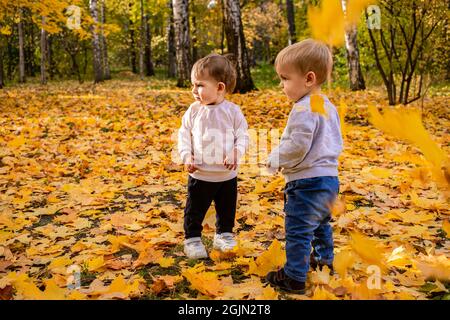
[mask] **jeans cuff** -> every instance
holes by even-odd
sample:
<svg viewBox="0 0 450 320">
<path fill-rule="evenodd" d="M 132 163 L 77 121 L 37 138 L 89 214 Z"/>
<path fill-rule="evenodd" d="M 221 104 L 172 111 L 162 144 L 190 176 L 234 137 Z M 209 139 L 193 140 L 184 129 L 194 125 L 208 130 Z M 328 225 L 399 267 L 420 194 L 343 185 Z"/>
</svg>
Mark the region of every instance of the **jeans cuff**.
<svg viewBox="0 0 450 320">
<path fill-rule="evenodd" d="M 306 282 L 306 275 L 303 277 L 296 276 L 292 274 L 289 270 L 284 267 L 284 271 L 286 275 L 290 278 L 295 280 L 299 282 Z"/>
</svg>

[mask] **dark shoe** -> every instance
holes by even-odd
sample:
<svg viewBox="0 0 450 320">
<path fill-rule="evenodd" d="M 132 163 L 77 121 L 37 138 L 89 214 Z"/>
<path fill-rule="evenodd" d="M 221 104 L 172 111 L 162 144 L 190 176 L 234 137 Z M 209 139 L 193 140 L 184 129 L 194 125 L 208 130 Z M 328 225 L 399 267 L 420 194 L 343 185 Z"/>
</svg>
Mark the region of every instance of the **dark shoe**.
<svg viewBox="0 0 450 320">
<path fill-rule="evenodd" d="M 324 266 L 326 266 L 329 268 L 331 276 L 332 275 L 334 274 L 334 269 L 332 264 L 324 264 L 316 261 L 316 260 L 312 254 L 310 257 L 310 267 L 314 270 L 316 270 L 318 267 L 321 272 Z"/>
<path fill-rule="evenodd" d="M 300 282 L 290 278 L 286 275 L 283 267 L 277 271 L 269 272 L 266 276 L 266 280 L 273 286 L 278 287 L 286 291 L 299 294 L 305 294 L 305 282 Z"/>
</svg>

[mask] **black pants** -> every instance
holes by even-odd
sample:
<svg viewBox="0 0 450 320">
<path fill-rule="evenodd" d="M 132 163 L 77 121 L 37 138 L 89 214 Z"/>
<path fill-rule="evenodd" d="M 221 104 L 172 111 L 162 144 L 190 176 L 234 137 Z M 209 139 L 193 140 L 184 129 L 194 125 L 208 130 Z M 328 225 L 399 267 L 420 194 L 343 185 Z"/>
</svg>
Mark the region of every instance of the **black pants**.
<svg viewBox="0 0 450 320">
<path fill-rule="evenodd" d="M 207 212 L 213 200 L 214 200 L 216 212 L 216 233 L 232 232 L 234 226 L 237 198 L 237 177 L 221 182 L 209 182 L 196 179 L 189 176 L 188 183 L 188 196 L 184 213 L 184 224 L 185 238 L 200 237 L 203 228 L 202 223 Z"/>
</svg>

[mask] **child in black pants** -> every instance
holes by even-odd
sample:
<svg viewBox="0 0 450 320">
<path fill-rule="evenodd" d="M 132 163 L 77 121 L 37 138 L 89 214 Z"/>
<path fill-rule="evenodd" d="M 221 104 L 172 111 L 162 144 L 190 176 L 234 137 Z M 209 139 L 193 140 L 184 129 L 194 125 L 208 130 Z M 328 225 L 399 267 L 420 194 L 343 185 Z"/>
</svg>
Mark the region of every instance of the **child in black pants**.
<svg viewBox="0 0 450 320">
<path fill-rule="evenodd" d="M 214 248 L 224 251 L 231 250 L 236 244 L 233 233 L 237 198 L 237 175 L 238 161 L 245 152 L 248 145 L 247 123 L 239 107 L 224 98 L 226 93 L 232 93 L 236 82 L 236 72 L 231 62 L 224 57 L 216 54 L 211 54 L 199 60 L 194 64 L 191 75 L 193 87 L 192 92 L 196 101 L 191 105 L 182 118 L 182 124 L 178 134 L 178 150 L 186 169 L 189 173 L 188 188 L 188 196 L 184 213 L 184 228 L 185 232 L 184 251 L 187 256 L 194 259 L 206 258 L 208 254 L 201 240 L 202 224 L 206 213 L 213 200 L 217 215 L 216 232 L 213 244 Z"/>
</svg>

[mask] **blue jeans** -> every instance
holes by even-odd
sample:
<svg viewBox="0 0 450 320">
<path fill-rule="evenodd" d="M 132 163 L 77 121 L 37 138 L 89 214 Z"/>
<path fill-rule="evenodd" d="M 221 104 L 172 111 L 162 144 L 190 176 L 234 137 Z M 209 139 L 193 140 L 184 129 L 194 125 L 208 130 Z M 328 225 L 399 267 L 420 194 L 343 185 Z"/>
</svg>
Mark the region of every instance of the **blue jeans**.
<svg viewBox="0 0 450 320">
<path fill-rule="evenodd" d="M 291 278 L 301 282 L 305 282 L 307 273 L 309 269 L 311 250 L 313 247 L 313 254 L 317 262 L 325 264 L 332 264 L 334 256 L 333 253 L 333 244 L 332 229 L 330 225 L 331 215 L 330 205 L 334 202 L 339 192 L 339 182 L 338 177 L 332 176 L 323 176 L 296 180 L 288 182 L 285 187 L 284 198 L 285 223 L 286 237 L 286 253 L 287 261 L 284 267 L 285 273 Z"/>
</svg>

